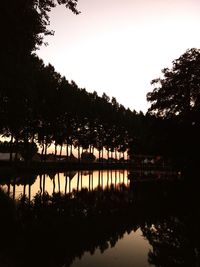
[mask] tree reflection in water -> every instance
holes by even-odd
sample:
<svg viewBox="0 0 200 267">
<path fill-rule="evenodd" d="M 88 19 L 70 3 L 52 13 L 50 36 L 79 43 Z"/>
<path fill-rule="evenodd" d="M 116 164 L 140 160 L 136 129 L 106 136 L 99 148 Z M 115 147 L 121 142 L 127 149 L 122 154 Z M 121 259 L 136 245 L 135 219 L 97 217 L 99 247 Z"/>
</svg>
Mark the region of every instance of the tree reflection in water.
<svg viewBox="0 0 200 267">
<path fill-rule="evenodd" d="M 3 186 L 4 190 L 7 191 L 8 195 L 13 197 L 13 199 L 18 199 L 21 194 L 26 195 L 33 198 L 35 194 L 39 192 L 42 194 L 47 191 L 49 194 L 56 193 L 66 193 L 64 194 L 72 193 L 73 189 L 78 191 L 83 188 L 87 188 L 90 192 L 91 191 L 98 187 L 104 188 L 113 185 L 118 186 L 118 184 L 121 184 L 120 179 L 120 173 L 123 173 L 123 176 L 127 176 L 123 183 L 126 185 L 129 183 L 127 175 L 127 170 L 116 170 L 118 171 L 110 170 L 105 170 L 93 171 L 66 171 L 62 173 L 58 173 L 54 171 L 49 171 L 48 173 L 38 174 L 14 175 L 10 177 L 0 177 L 0 186 Z M 116 182 L 109 179 L 115 171 L 117 173 Z"/>
<path fill-rule="evenodd" d="M 0 225 L 2 229 L 0 251 L 0 264 L 5 267 L 42 266 L 55 267 L 62 266 L 69 267 L 77 257 L 81 258 L 86 250 L 92 254 L 99 248 L 102 253 L 107 249 L 115 246 L 119 239 L 123 238 L 124 234 L 140 228 L 152 247 L 149 253 L 149 263 L 159 267 L 178 266 L 184 267 L 188 266 L 195 267 L 199 266 L 199 228 L 198 209 L 199 197 L 198 190 L 194 187 L 188 188 L 188 185 L 181 181 L 171 182 L 159 183 L 134 183 L 129 186 L 122 184 L 117 186 L 101 187 L 94 189 L 91 181 L 90 189 L 74 190 L 67 194 L 59 192 L 50 195 L 42 190 L 32 198 L 23 196 L 15 203 L 5 194 L 1 190 L 0 197 L 0 203 L 1 216 Z M 115 172 L 109 174 L 108 179 L 115 181 Z M 78 184 L 81 185 L 82 174 L 80 173 Z M 188 190 L 194 193 L 188 197 Z M 98 179 L 102 180 L 101 173 Z"/>
<path fill-rule="evenodd" d="M 148 226 L 142 227 L 142 231 L 144 236 L 148 239 L 153 248 L 149 253 L 149 263 L 159 267 L 166 267 L 170 266 L 179 267 L 177 266 L 186 267 L 190 266 L 195 267 L 200 266 L 200 244 L 199 240 L 200 234 L 199 226 L 200 224 L 199 220 L 195 216 L 195 220 L 189 221 L 187 217 L 181 217 L 171 216 L 170 218 L 154 224 L 149 227 Z"/>
</svg>

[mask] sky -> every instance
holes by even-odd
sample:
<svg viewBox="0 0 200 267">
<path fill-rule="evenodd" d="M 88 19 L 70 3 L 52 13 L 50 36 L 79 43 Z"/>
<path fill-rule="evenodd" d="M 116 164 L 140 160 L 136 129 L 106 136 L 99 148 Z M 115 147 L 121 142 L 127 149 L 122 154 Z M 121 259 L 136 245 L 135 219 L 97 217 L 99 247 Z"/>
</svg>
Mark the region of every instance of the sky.
<svg viewBox="0 0 200 267">
<path fill-rule="evenodd" d="M 79 0 L 78 5 L 81 14 L 75 15 L 63 6 L 59 6 L 53 9 L 50 14 L 50 20 L 51 24 L 49 28 L 55 32 L 54 36 L 47 36 L 43 41 L 48 42 L 48 46 L 42 46 L 37 54 L 44 60 L 45 64 L 51 63 L 60 74 L 66 77 L 69 81 L 74 80 L 80 88 L 84 88 L 89 92 L 96 91 L 100 97 L 104 92 L 110 97 L 115 97 L 119 103 L 132 110 L 141 111 L 146 112 L 150 104 L 146 100 L 146 94 L 153 90 L 150 81 L 161 76 L 161 70 L 166 67 L 170 68 L 173 60 L 177 58 L 190 48 L 200 48 L 200 0 Z"/>
</svg>

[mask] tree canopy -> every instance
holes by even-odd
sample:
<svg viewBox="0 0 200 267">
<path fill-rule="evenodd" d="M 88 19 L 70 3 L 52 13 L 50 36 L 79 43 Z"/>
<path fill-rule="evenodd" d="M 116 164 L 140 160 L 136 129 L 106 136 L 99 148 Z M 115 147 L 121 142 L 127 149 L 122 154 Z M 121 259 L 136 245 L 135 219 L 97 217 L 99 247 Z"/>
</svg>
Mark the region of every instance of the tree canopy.
<svg viewBox="0 0 200 267">
<path fill-rule="evenodd" d="M 1 3 L 1 22 L 3 26 L 2 29 L 3 42 L 1 42 L 1 46 L 4 48 L 2 52 L 6 51 L 12 54 L 12 56 L 20 55 L 29 53 L 35 49 L 42 44 L 43 40 L 43 36 L 49 34 L 53 34 L 53 32 L 48 29 L 50 22 L 49 17 L 49 13 L 57 4 L 64 5 L 71 10 L 76 14 L 78 14 L 77 5 L 78 0 L 13 0 L 8 0 Z"/>
<path fill-rule="evenodd" d="M 152 103 L 148 113 L 150 115 L 154 115 L 157 119 L 160 118 L 159 129 L 163 126 L 165 130 L 161 131 L 163 142 L 159 143 L 159 147 L 163 143 L 162 152 L 166 153 L 171 156 L 183 157 L 189 159 L 196 159 L 198 156 L 200 144 L 199 140 L 200 126 L 200 53 L 200 49 L 193 48 L 188 50 L 177 59 L 172 62 L 172 69 L 166 68 L 162 70 L 162 77 L 153 80 L 152 84 L 154 87 L 153 91 L 147 94 L 147 100 Z"/>
<path fill-rule="evenodd" d="M 182 155 L 184 139 L 194 140 L 192 144 L 188 142 L 187 154 L 193 146 L 197 147 L 197 141 L 200 130 L 199 124 L 200 90 L 200 50 L 194 48 L 186 51 L 180 58 L 173 61 L 172 69 L 164 68 L 162 77 L 151 81 L 154 88 L 153 92 L 147 94 L 147 98 L 152 104 L 147 115 L 130 110 L 118 103 L 115 97 L 109 97 L 104 92 L 101 98 L 96 92 L 89 93 L 83 88 L 79 88 L 74 81 L 69 82 L 66 78 L 57 73 L 52 65 L 45 66 L 44 62 L 36 56 L 35 52 L 43 42 L 44 35 L 53 34 L 49 29 L 49 12 L 58 4 L 64 5 L 74 13 L 78 14 L 77 6 L 78 0 L 9 0 L 2 2 L 2 6 L 0 18 L 3 26 L 2 31 L 3 40 L 0 45 L 1 66 L 0 73 L 0 134 L 10 138 L 10 143 L 6 145 L 5 149 L 9 148 L 10 153 L 24 149 L 26 155 L 30 155 L 31 147 L 35 148 L 35 144 L 40 145 L 43 154 L 47 154 L 47 149 L 51 144 L 55 144 L 55 155 L 57 151 L 57 146 L 66 147 L 66 155 L 69 156 L 73 148 L 77 148 L 80 157 L 81 150 L 85 150 L 92 154 L 95 148 L 99 153 L 99 159 L 104 157 L 105 149 L 107 153 L 107 157 L 111 159 L 117 156 L 124 158 L 124 153 L 128 150 L 130 156 L 136 154 L 159 154 L 172 155 L 177 152 Z M 193 127 L 185 130 L 184 123 Z M 176 121 L 182 122 L 181 127 L 177 126 Z M 174 120 L 164 120 L 162 118 Z"/>
<path fill-rule="evenodd" d="M 153 114 L 159 117 L 168 118 L 177 118 L 180 120 L 185 122 L 196 123 L 197 115 L 200 109 L 200 49 L 193 48 L 188 50 L 182 55 L 177 59 L 173 61 L 171 69 L 167 68 L 163 69 L 162 72 L 163 77 L 155 79 L 151 82 L 154 87 L 153 92 L 149 92 L 147 95 L 147 100 L 152 103 L 148 113 Z"/>
<path fill-rule="evenodd" d="M 99 151 L 99 157 L 103 157 L 103 149 L 107 149 L 108 157 L 113 157 L 113 153 L 123 153 L 127 150 L 129 141 L 132 140 L 133 131 L 132 124 L 137 124 L 139 120 L 140 116 L 119 104 L 114 97 L 110 99 L 105 93 L 100 98 L 95 91 L 92 95 L 84 89 L 77 86 L 75 82 L 69 82 L 57 72 L 52 65 L 45 66 L 42 60 L 35 55 L 35 52 L 43 42 L 44 35 L 53 34 L 49 27 L 50 22 L 49 13 L 56 5 L 63 5 L 74 13 L 78 14 L 77 6 L 78 0 L 10 0 L 2 2 L 1 16 L 4 40 L 0 43 L 1 64 L 0 87 L 0 134 L 11 138 L 9 147 L 11 151 L 19 151 L 21 141 L 24 145 L 24 150 L 30 150 L 30 143 L 38 143 L 42 148 L 42 154 L 46 152 L 48 147 L 53 143 L 57 146 L 66 146 L 66 153 L 68 156 L 72 146 L 77 148 L 88 149 L 91 151 L 95 148 Z"/>
</svg>

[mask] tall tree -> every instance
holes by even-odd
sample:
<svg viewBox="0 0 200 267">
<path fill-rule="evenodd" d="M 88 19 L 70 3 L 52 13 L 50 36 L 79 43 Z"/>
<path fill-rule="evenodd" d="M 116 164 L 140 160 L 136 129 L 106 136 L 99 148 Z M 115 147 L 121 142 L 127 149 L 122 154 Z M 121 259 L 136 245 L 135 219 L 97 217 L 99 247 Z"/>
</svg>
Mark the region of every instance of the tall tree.
<svg viewBox="0 0 200 267">
<path fill-rule="evenodd" d="M 163 142 L 169 145 L 169 147 L 173 155 L 180 155 L 191 159 L 197 158 L 200 145 L 198 136 L 200 131 L 200 56 L 200 49 L 193 48 L 188 50 L 179 58 L 173 61 L 171 69 L 166 68 L 162 70 L 163 77 L 151 81 L 154 88 L 153 92 L 147 93 L 147 100 L 152 103 L 150 109 L 148 110 L 149 114 L 154 115 L 163 119 L 167 119 L 170 123 L 165 124 L 167 127 L 165 132 L 161 131 L 164 137 Z M 166 151 L 168 150 L 165 144 Z"/>
<path fill-rule="evenodd" d="M 180 119 L 185 122 L 195 123 L 194 118 L 195 120 L 194 114 L 200 111 L 200 50 L 193 48 L 188 50 L 179 58 L 173 61 L 171 69 L 167 68 L 162 70 L 163 77 L 161 78 L 155 79 L 151 82 L 154 87 L 153 92 L 149 92 L 147 95 L 147 100 L 152 103 L 148 113 L 154 114 L 157 116 L 167 118 L 175 117 Z"/>
</svg>

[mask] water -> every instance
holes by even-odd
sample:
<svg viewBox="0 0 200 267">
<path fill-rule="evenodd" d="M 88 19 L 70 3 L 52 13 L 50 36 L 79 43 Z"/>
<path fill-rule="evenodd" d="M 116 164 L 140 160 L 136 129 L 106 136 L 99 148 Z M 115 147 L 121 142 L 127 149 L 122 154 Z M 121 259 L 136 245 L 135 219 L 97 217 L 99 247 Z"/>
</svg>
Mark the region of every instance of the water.
<svg viewBox="0 0 200 267">
<path fill-rule="evenodd" d="M 39 266 L 58 267 L 111 267 L 135 267 L 147 267 L 151 266 L 160 267 L 200 267 L 200 232 L 199 227 L 200 223 L 198 187 L 189 186 L 179 179 L 173 181 L 163 181 L 162 177 L 171 177 L 169 173 L 152 172 L 148 173 L 137 173 L 126 170 L 103 170 L 101 171 L 86 171 L 44 174 L 40 175 L 25 175 L 7 178 L 1 176 L 0 207 L 0 221 L 1 233 L 0 256 L 0 266 L 11 267 Z M 17 203 L 14 207 L 7 196 Z M 138 180 L 146 181 L 141 184 Z M 155 176 L 155 181 L 151 179 Z"/>
<path fill-rule="evenodd" d="M 136 267 L 140 266 L 142 267 L 146 267 L 150 266 L 148 262 L 148 252 L 151 247 L 148 241 L 144 238 L 142 233 L 140 229 L 135 231 L 131 231 L 131 233 L 125 233 L 121 239 L 112 247 L 112 245 L 108 243 L 108 248 L 103 252 L 99 248 L 95 250 L 94 254 L 92 256 L 90 252 L 85 252 L 81 259 L 76 259 L 70 267 L 85 267 L 94 266 L 98 267 L 102 266 L 107 267 L 111 266 L 116 267 L 126 266 L 127 267 Z"/>
<path fill-rule="evenodd" d="M 87 188 L 89 190 L 93 190 L 98 187 L 100 187 L 104 189 L 113 186 L 116 188 L 123 184 L 128 186 L 130 182 L 129 176 L 135 180 L 147 180 L 153 178 L 157 180 L 162 179 L 170 178 L 170 177 L 174 178 L 174 176 L 178 177 L 179 174 L 170 172 L 150 171 L 139 172 L 135 172 L 128 170 L 98 170 L 96 171 L 69 171 L 57 173 L 55 172 L 50 172 L 38 175 L 36 174 L 31 174 L 17 175 L 13 177 L 0 177 L 0 187 L 7 192 L 12 198 L 17 199 L 22 195 L 26 195 L 32 200 L 35 195 L 39 192 L 41 193 L 48 192 L 49 196 L 54 193 L 59 192 L 66 194 L 71 193 L 74 189 L 79 191 L 83 188 Z"/>
<path fill-rule="evenodd" d="M 93 190 L 99 186 L 103 188 L 110 187 L 112 184 L 116 187 L 123 183 L 127 186 L 129 184 L 128 175 L 129 172 L 126 170 L 100 170 L 96 171 L 70 171 L 58 173 L 54 172 L 45 173 L 40 175 L 28 174 L 4 179 L 4 183 L 0 186 L 11 196 L 15 199 L 19 198 L 22 195 L 28 195 L 32 200 L 36 193 L 41 192 L 47 192 L 51 195 L 56 192 L 61 192 L 66 194 L 71 192 L 74 190 L 81 190 L 82 188 L 86 188 L 89 190 Z"/>
</svg>

